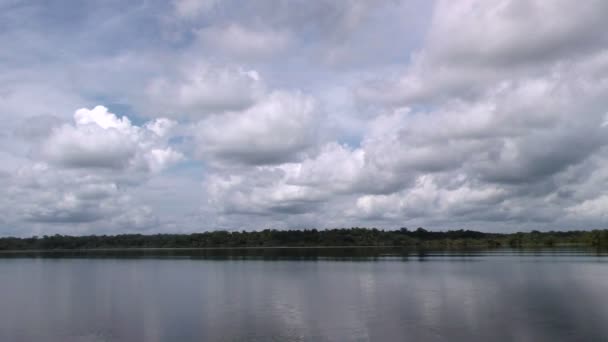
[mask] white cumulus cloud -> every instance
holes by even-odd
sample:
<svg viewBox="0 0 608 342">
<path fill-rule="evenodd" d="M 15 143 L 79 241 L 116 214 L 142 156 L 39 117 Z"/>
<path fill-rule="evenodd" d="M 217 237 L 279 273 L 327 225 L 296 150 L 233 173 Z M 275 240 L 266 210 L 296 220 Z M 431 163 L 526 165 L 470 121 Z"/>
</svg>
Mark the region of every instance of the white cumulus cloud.
<svg viewBox="0 0 608 342">
<path fill-rule="evenodd" d="M 119 117 L 109 112 L 107 108 L 102 106 L 98 106 L 90 109 L 83 108 L 76 111 L 74 115 L 74 124 L 65 124 L 54 129 L 49 138 L 45 141 L 42 149 L 44 155 L 50 162 L 60 166 L 71 168 L 97 168 L 147 170 L 157 172 L 182 159 L 182 154 L 166 144 L 167 140 L 163 137 L 174 124 L 166 119 L 158 119 L 142 126 L 133 125 L 127 117 Z"/>
</svg>

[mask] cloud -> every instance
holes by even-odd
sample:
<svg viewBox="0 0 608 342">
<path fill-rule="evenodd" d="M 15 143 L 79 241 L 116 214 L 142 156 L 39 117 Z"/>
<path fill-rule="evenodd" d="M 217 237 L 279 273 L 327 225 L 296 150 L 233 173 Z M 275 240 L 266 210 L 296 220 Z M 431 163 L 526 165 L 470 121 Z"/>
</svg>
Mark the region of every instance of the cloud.
<svg viewBox="0 0 608 342">
<path fill-rule="evenodd" d="M 128 231 L 172 232 L 219 228 L 239 228 L 370 225 L 382 227 L 413 226 L 498 230 L 602 227 L 608 164 L 607 120 L 608 92 L 607 4 L 598 0 L 578 4 L 564 0 L 434 1 L 232 1 L 175 0 L 167 3 L 149 2 L 120 6 L 102 1 L 75 7 L 53 2 L 13 6 L 0 14 L 3 29 L 0 74 L 0 185 L 7 194 L 0 199 L 0 234 L 117 232 Z"/>
<path fill-rule="evenodd" d="M 297 159 L 299 154 L 312 147 L 315 142 L 318 113 L 315 102 L 311 97 L 298 92 L 294 93 L 277 91 L 269 94 L 253 106 L 243 111 L 231 112 L 213 116 L 201 121 L 196 125 L 195 130 L 198 155 L 203 158 L 229 163 L 248 165 L 257 165 L 276 164 Z"/>
<path fill-rule="evenodd" d="M 112 183 L 105 184 L 84 184 L 83 188 L 73 191 L 69 191 L 58 194 L 54 193 L 40 193 L 38 199 L 40 203 L 27 209 L 24 215 L 27 221 L 43 223 L 85 223 L 99 220 L 118 212 L 117 204 L 111 200 L 116 195 L 117 189 L 116 184 Z"/>
<path fill-rule="evenodd" d="M 313 157 L 309 157 L 298 163 L 282 165 L 282 167 L 286 172 L 286 183 L 317 188 L 324 192 L 350 192 L 353 186 L 362 180 L 361 176 L 365 161 L 364 151 L 360 149 L 352 150 L 346 146 L 332 142 L 322 147 L 320 153 Z"/>
<path fill-rule="evenodd" d="M 512 67 L 522 65 L 535 65 L 554 62 L 577 55 L 584 55 L 605 46 L 607 40 L 598 27 L 606 27 L 606 3 L 599 1 L 593 1 L 584 6 L 578 6 L 568 1 L 559 1 L 547 2 L 538 0 L 530 1 L 503 1 L 489 2 L 468 0 L 456 3 L 449 1 L 440 1 L 437 6 L 433 18 L 432 28 L 429 33 L 428 51 L 432 59 L 440 62 L 449 61 L 462 65 L 498 67 Z"/>
<path fill-rule="evenodd" d="M 207 12 L 211 10 L 216 6 L 219 1 L 217 0 L 174 0 L 173 3 L 175 13 L 178 17 L 186 19 L 192 19 L 198 16 L 203 13 Z"/>
<path fill-rule="evenodd" d="M 566 0 L 549 3 L 541 1 L 522 1 L 518 0 L 490 2 L 469 0 L 460 2 L 438 1 L 424 47 L 414 55 L 412 62 L 399 77 L 391 76 L 371 79 L 355 91 L 362 101 L 378 101 L 390 104 L 401 104 L 431 102 L 452 97 L 468 98 L 483 95 L 489 84 L 512 80 L 521 77 L 537 77 L 550 74 L 580 58 L 586 59 L 605 49 L 605 38 L 599 33 L 598 26 L 605 25 L 605 4 L 598 2 L 584 6 L 574 6 Z"/>
<path fill-rule="evenodd" d="M 214 175 L 208 178 L 205 183 L 206 190 L 209 195 L 209 203 L 222 213 L 230 215 L 256 215 L 267 216 L 277 214 L 282 215 L 307 213 L 318 207 L 319 190 L 312 188 L 286 184 L 282 180 L 284 173 L 281 169 L 274 168 L 258 168 L 244 174 Z"/>
<path fill-rule="evenodd" d="M 85 108 L 77 110 L 74 115 L 74 125 L 65 124 L 56 128 L 44 144 L 42 153 L 50 162 L 60 166 L 71 168 L 96 168 L 146 170 L 157 172 L 176 162 L 180 161 L 183 157 L 180 153 L 167 146 L 163 136 L 173 124 L 166 119 L 159 119 L 141 127 L 133 125 L 127 117 L 118 117 L 103 106 L 98 106 L 90 110 Z"/>
<path fill-rule="evenodd" d="M 605 210 L 608 204 L 608 195 L 602 195 L 602 196 L 584 201 L 584 202 L 569 207 L 565 209 L 574 219 L 579 220 L 584 219 L 582 220 L 601 221 L 605 221 L 607 214 Z"/>
<path fill-rule="evenodd" d="M 274 31 L 267 29 L 258 30 L 251 28 L 246 28 L 234 23 L 224 27 L 210 27 L 199 30 L 197 34 L 202 43 L 213 49 L 219 49 L 227 53 L 238 57 L 247 58 L 260 58 L 272 55 L 284 49 L 288 46 L 290 39 L 289 34 L 285 31 Z"/>
<path fill-rule="evenodd" d="M 60 169 L 44 163 L 30 163 L 26 162 L 16 170 L 9 172 L 4 184 L 7 193 L 0 201 L 3 205 L 2 215 L 9 224 L 20 222 L 21 229 L 30 229 L 30 232 L 38 233 L 37 229 L 42 228 L 42 233 L 46 233 L 44 228 L 63 233 L 86 233 L 92 226 L 101 231 L 107 231 L 113 227 L 108 221 L 115 217 L 128 215 L 132 212 L 141 210 L 141 205 L 129 195 L 129 185 L 114 173 L 98 173 L 84 172 L 80 169 Z M 150 218 L 155 217 L 154 213 L 150 213 Z"/>
<path fill-rule="evenodd" d="M 485 215 L 505 199 L 505 190 L 495 186 L 480 186 L 480 184 L 471 184 L 466 181 L 454 188 L 445 188 L 433 176 L 423 175 L 418 178 L 415 185 L 411 189 L 388 195 L 364 195 L 357 198 L 355 211 L 350 214 L 367 219 L 394 219 L 407 221 L 432 217 L 432 220 L 453 220 L 458 221 L 460 216 L 465 215 L 470 220 L 475 218 L 470 215 Z"/>
<path fill-rule="evenodd" d="M 484 222 L 554 223 L 555 216 L 565 217 L 561 224 L 572 224 L 559 208 L 567 206 L 568 198 L 558 195 L 564 176 L 598 154 L 607 143 L 603 126 L 605 115 L 606 74 L 603 44 L 595 38 L 593 26 L 575 15 L 572 23 L 562 23 L 557 33 L 550 30 L 535 32 L 528 41 L 523 33 L 535 17 L 516 13 L 524 3 L 506 2 L 496 8 L 492 5 L 465 3 L 453 4 L 445 2 L 437 5 L 427 44 L 405 70 L 405 75 L 393 82 L 368 83 L 357 89 L 357 95 L 371 105 L 377 114 L 368 123 L 357 148 L 332 144 L 319 149 L 319 153 L 277 167 L 283 171 L 272 186 L 287 190 L 296 185 L 299 195 L 318 204 L 307 206 L 312 211 L 337 207 L 336 201 L 342 200 L 356 205 L 346 210 L 351 217 L 378 222 L 418 220 L 438 224 L 452 224 L 462 222 L 479 226 Z M 447 32 L 456 30 L 456 25 L 469 16 L 480 16 L 489 29 L 483 32 L 465 31 L 473 38 L 450 45 Z M 588 39 L 584 54 L 567 51 L 573 40 Z M 536 3 L 531 10 L 552 13 L 561 9 Z M 499 32 L 510 38 L 493 43 L 485 32 Z M 445 22 L 444 13 L 462 13 L 453 25 Z M 456 58 L 459 48 L 474 55 L 469 58 Z M 476 38 L 483 43 L 475 45 L 489 49 L 478 51 L 469 47 Z M 581 184 L 582 178 L 568 179 L 569 184 Z M 553 27 L 554 17 L 545 19 L 547 27 Z M 333 170 L 328 160 L 336 160 Z"/>
<path fill-rule="evenodd" d="M 252 105 L 264 92 L 264 85 L 258 73 L 254 70 L 245 70 L 241 68 L 226 68 L 205 63 L 200 63 L 191 67 L 183 67 L 176 77 L 168 78 L 162 77 L 154 79 L 148 84 L 146 91 L 149 103 L 145 106 L 152 112 L 170 116 L 197 118 L 203 117 L 211 113 L 240 110 L 244 109 Z"/>
</svg>

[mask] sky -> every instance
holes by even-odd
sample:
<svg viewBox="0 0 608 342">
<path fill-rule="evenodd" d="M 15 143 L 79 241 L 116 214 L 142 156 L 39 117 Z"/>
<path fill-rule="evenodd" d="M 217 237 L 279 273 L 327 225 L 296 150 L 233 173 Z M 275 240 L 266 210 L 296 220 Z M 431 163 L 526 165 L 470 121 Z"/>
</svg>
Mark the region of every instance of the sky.
<svg viewBox="0 0 608 342">
<path fill-rule="evenodd" d="M 196 0 L 70 1 L 0 0 L 0 237 L 61 234 L 186 233 L 220 229 L 241 230 L 367 226 L 383 228 L 473 229 L 491 232 L 606 228 L 608 216 L 608 1 L 474 0 L 445 1 L 413 0 L 344 1 L 324 0 Z"/>
</svg>

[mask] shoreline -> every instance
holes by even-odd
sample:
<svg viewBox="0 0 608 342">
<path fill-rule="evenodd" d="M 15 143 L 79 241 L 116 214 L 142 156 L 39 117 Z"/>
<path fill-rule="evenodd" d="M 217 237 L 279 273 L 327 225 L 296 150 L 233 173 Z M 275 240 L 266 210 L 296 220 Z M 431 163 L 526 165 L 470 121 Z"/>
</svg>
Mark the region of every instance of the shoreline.
<svg viewBox="0 0 608 342">
<path fill-rule="evenodd" d="M 372 245 L 362 246 L 258 246 L 236 247 L 129 247 L 107 248 L 85 248 L 63 249 L 22 249 L 0 250 L 0 254 L 35 253 L 88 252 L 122 252 L 139 251 L 143 252 L 148 251 L 224 251 L 233 250 L 237 251 L 286 250 L 314 250 L 363 249 L 389 249 L 412 250 L 447 251 L 484 250 L 554 250 L 566 248 L 585 249 L 607 249 L 600 246 L 594 246 L 586 244 L 565 243 L 551 246 L 541 245 L 515 246 L 489 246 L 485 245 L 453 246 L 422 245 L 402 246 L 395 245 L 391 246 L 376 246 Z"/>
</svg>

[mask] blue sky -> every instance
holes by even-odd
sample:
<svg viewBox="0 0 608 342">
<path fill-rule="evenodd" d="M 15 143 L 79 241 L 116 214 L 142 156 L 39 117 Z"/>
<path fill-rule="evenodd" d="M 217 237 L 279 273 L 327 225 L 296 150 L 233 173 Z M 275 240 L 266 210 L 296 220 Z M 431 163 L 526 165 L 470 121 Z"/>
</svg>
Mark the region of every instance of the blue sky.
<svg viewBox="0 0 608 342">
<path fill-rule="evenodd" d="M 511 0 L 479 1 L 235 1 L 225 0 L 121 1 L 0 1 L 0 181 L 5 193 L 0 200 L 0 235 L 187 232 L 215 229 L 240 229 L 368 226 L 387 227 L 469 228 L 492 231 L 605 228 L 607 161 L 606 117 L 608 101 L 608 6 L 600 0 L 577 4 L 569 1 Z"/>
</svg>

